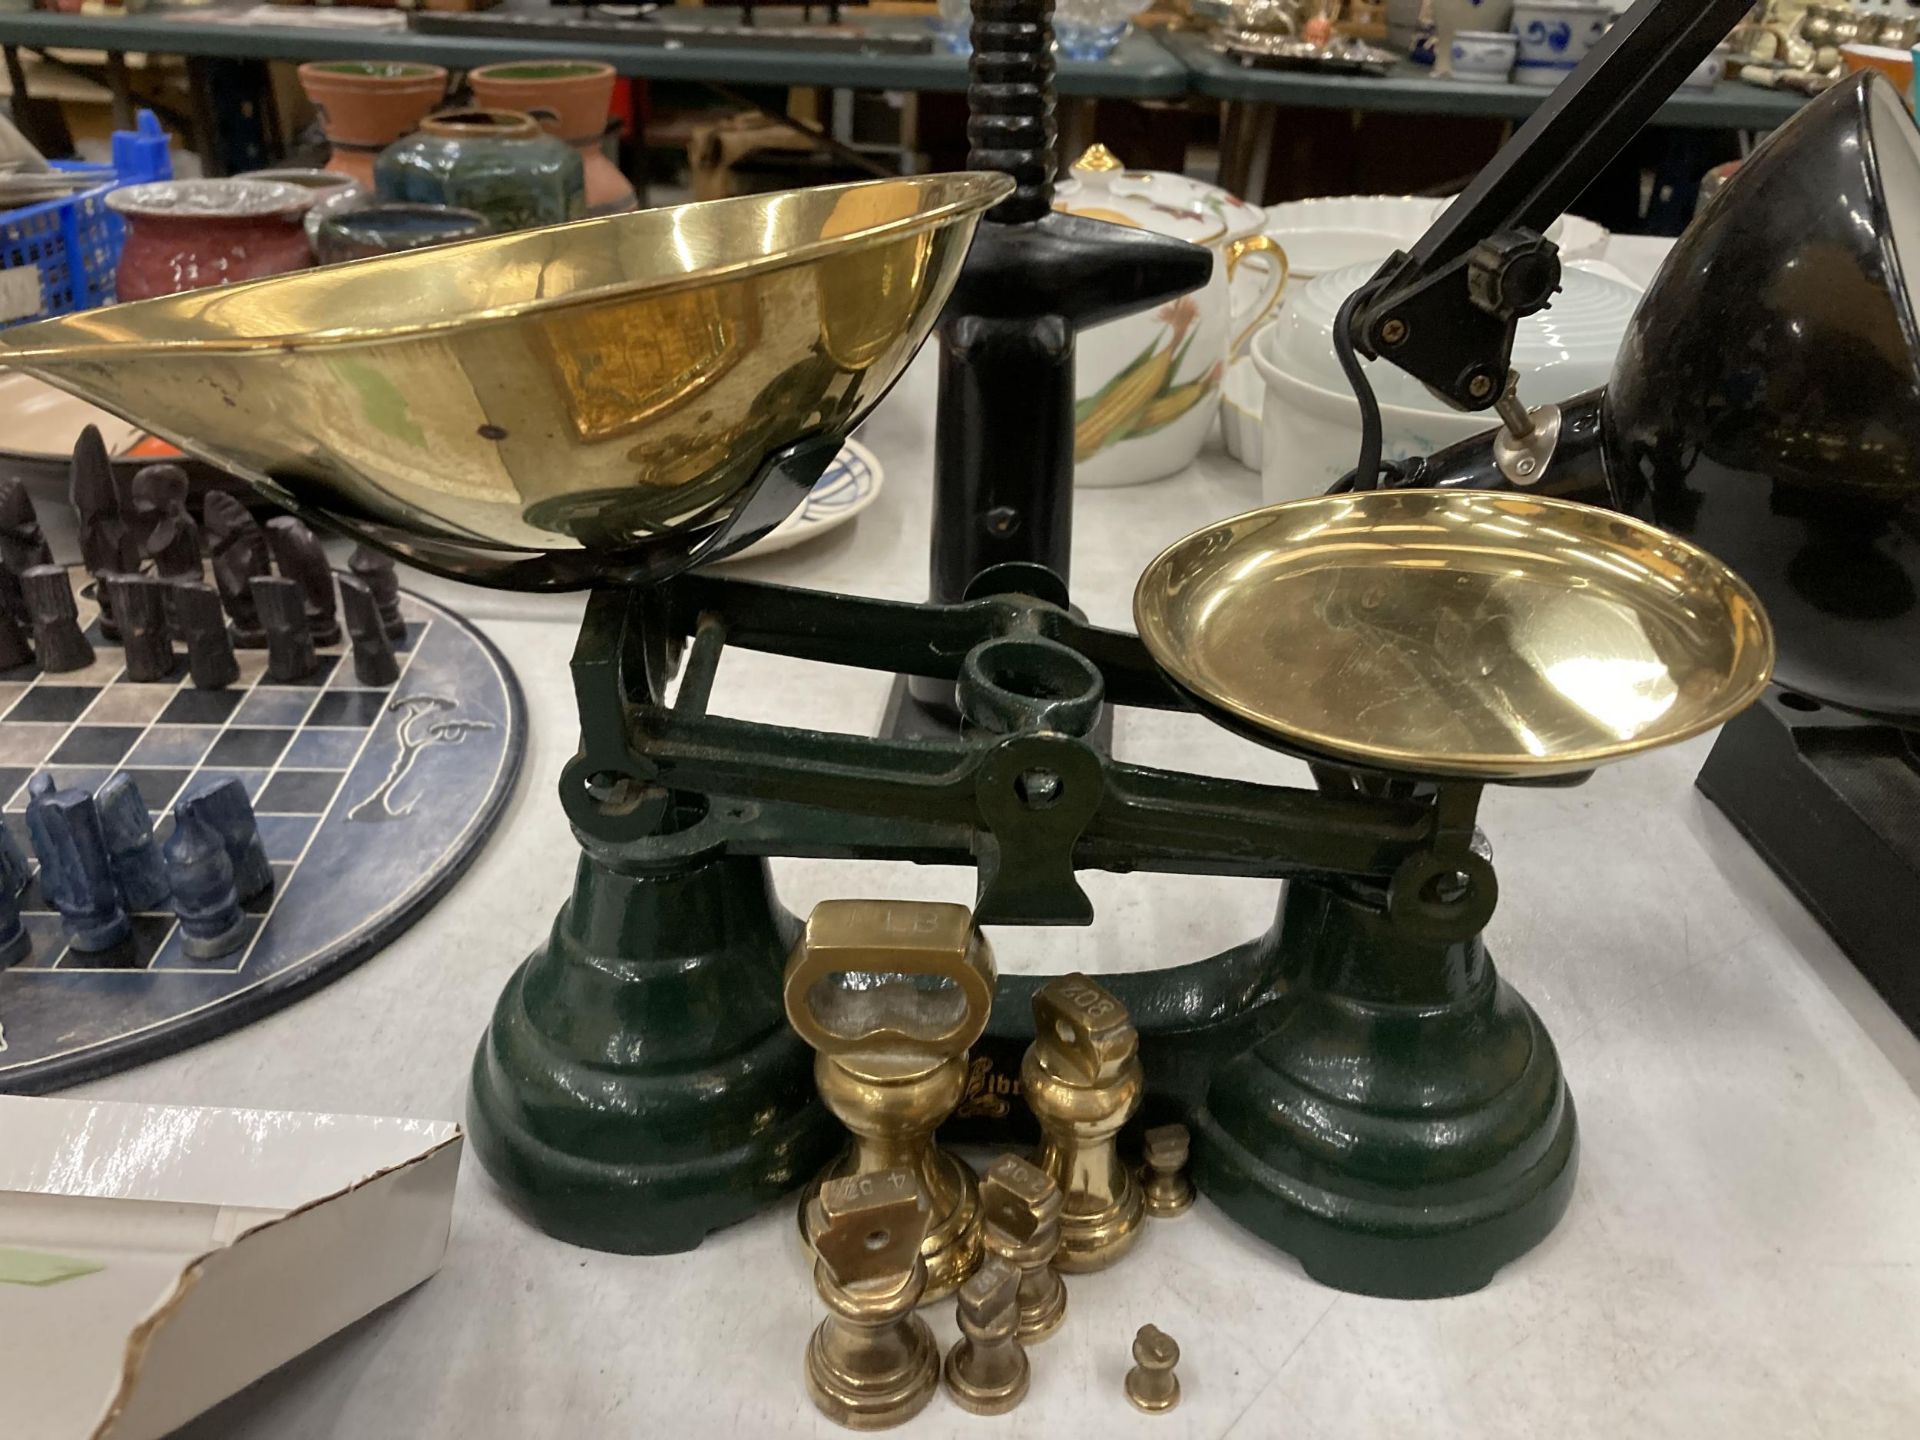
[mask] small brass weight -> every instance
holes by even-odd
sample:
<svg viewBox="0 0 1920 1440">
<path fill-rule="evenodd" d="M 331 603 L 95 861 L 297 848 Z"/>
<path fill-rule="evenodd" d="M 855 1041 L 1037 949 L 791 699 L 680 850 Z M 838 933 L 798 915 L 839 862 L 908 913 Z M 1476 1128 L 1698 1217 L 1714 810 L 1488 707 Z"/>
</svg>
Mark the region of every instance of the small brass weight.
<svg viewBox="0 0 1920 1440">
<path fill-rule="evenodd" d="M 808 1236 L 816 1256 L 814 1283 L 829 1312 L 808 1341 L 805 1364 L 807 1390 L 818 1408 L 834 1422 L 853 1429 L 880 1429 L 903 1423 L 924 1408 L 939 1383 L 940 1359 L 937 1345 L 924 1320 L 914 1313 L 928 1279 L 920 1248 L 929 1215 L 914 1171 L 899 1168 L 831 1180 L 810 1200 L 806 1220 Z"/>
<path fill-rule="evenodd" d="M 1146 1204 L 1139 1178 L 1119 1159 L 1116 1137 L 1143 1099 L 1144 1075 L 1138 1056 L 1138 1036 L 1122 1003 L 1088 976 L 1077 973 L 1053 979 L 1034 995 L 1035 1039 L 1022 1060 L 1023 1091 L 1044 1135 L 1036 1164 L 1054 1178 L 1064 1196 L 1060 1244 L 1052 1264 L 1067 1273 L 1100 1270 L 1117 1262 L 1137 1240 Z"/>
<path fill-rule="evenodd" d="M 815 907 L 786 968 L 783 1000 L 793 1029 L 816 1051 L 815 1079 L 824 1103 L 852 1134 L 852 1144 L 814 1185 L 842 1177 L 906 1168 L 915 1174 L 930 1213 L 922 1249 L 928 1276 L 922 1304 L 950 1294 L 977 1268 L 983 1252 L 977 1178 L 964 1162 L 936 1145 L 933 1134 L 964 1096 L 969 1048 L 985 1029 L 996 977 L 991 950 L 964 905 L 868 900 L 824 902 Z M 802 1200 L 803 1226 L 814 1186 Z"/>
<path fill-rule="evenodd" d="M 1067 1288 L 1052 1265 L 1060 1240 L 1061 1193 L 1052 1176 L 1016 1155 L 1002 1155 L 989 1166 L 980 1187 L 986 1250 L 1018 1268 L 1018 1338 L 1023 1345 L 1035 1345 L 1052 1335 L 1061 1325 L 1067 1309 Z"/>
</svg>

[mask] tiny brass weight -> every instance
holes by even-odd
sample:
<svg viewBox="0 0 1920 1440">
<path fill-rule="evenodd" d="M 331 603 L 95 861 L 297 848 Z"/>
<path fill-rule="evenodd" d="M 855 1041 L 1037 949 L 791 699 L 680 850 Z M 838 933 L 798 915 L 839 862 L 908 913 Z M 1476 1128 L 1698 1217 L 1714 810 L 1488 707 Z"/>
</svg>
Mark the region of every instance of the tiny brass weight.
<svg viewBox="0 0 1920 1440">
<path fill-rule="evenodd" d="M 1068 1273 L 1101 1270 L 1121 1259 L 1137 1239 L 1145 1208 L 1143 1190 L 1132 1169 L 1119 1160 L 1116 1135 L 1141 1104 L 1144 1086 L 1137 1034 L 1122 1003 L 1088 976 L 1076 973 L 1053 979 L 1034 995 L 1035 1040 L 1025 1054 L 1021 1071 L 1024 1093 L 1044 1135 L 1035 1163 L 1053 1177 L 1064 1197 L 1060 1244 L 1053 1266 Z"/>
<path fill-rule="evenodd" d="M 958 1291 L 957 1321 L 963 1337 L 948 1352 L 944 1372 L 948 1392 L 958 1405 L 974 1414 L 997 1415 L 1015 1408 L 1027 1394 L 1030 1378 L 1030 1363 L 1017 1336 L 1019 1317 L 1018 1295 L 1020 1272 L 1002 1258 L 989 1256 Z"/>
<path fill-rule="evenodd" d="M 817 1407 L 832 1421 L 852 1429 L 880 1429 L 902 1424 L 924 1408 L 937 1386 L 940 1370 L 938 1347 L 924 1320 L 914 1313 L 928 1280 L 920 1249 L 929 1216 L 915 1173 L 898 1168 L 829 1181 L 810 1202 L 806 1224 L 815 1255 L 814 1285 L 829 1311 L 809 1340 L 805 1362 L 806 1388 Z"/>
<path fill-rule="evenodd" d="M 1176 1123 L 1147 1129 L 1144 1136 L 1145 1162 L 1143 1184 L 1147 1213 L 1154 1218 L 1171 1218 L 1185 1213 L 1193 1203 L 1195 1192 L 1186 1172 L 1191 1150 L 1191 1137 L 1186 1125 Z"/>
<path fill-rule="evenodd" d="M 1012 1154 L 1000 1156 L 989 1167 L 980 1186 L 984 1241 L 988 1253 L 1018 1267 L 1018 1338 L 1023 1345 L 1037 1344 L 1050 1336 L 1060 1327 L 1067 1309 L 1067 1288 L 1052 1264 L 1058 1249 L 1063 1198 L 1054 1178 L 1023 1158 Z"/>
<path fill-rule="evenodd" d="M 1172 1409 L 1180 1399 L 1180 1384 L 1175 1369 L 1180 1357 L 1179 1345 L 1156 1326 L 1149 1324 L 1139 1328 L 1132 1345 L 1132 1354 L 1135 1362 L 1124 1381 L 1127 1398 L 1137 1408 L 1150 1414 Z"/>
<path fill-rule="evenodd" d="M 995 976 L 991 950 L 965 906 L 903 901 L 828 901 L 815 907 L 785 972 L 784 997 L 789 1023 L 816 1052 L 815 1077 L 823 1102 L 853 1135 L 849 1149 L 824 1172 L 821 1181 L 900 1168 L 915 1172 L 930 1215 L 922 1250 L 928 1274 L 923 1304 L 951 1294 L 980 1263 L 982 1243 L 977 1179 L 969 1166 L 935 1144 L 934 1133 L 965 1094 L 968 1049 L 982 1033 L 991 1007 Z"/>
</svg>

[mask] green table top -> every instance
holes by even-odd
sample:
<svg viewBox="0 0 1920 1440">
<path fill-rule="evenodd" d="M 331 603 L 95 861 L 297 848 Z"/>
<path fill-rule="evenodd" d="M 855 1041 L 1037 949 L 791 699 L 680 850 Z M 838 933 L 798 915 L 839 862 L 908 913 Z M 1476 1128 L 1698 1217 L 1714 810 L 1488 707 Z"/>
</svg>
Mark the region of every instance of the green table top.
<svg viewBox="0 0 1920 1440">
<path fill-rule="evenodd" d="M 1434 77 L 1429 69 L 1402 60 L 1387 77 L 1336 76 L 1244 66 L 1214 50 L 1205 38 L 1190 34 L 1163 34 L 1161 44 L 1189 67 L 1194 93 L 1224 100 L 1265 102 L 1285 106 L 1522 119 L 1532 113 L 1553 90 L 1510 83 L 1481 83 Z M 1711 90 L 1684 90 L 1666 103 L 1653 123 L 1677 127 L 1763 129 L 1779 126 L 1805 102 L 1804 97 L 1727 80 Z"/>
<path fill-rule="evenodd" d="M 643 78 L 725 82 L 734 85 L 800 85 L 957 92 L 967 85 L 967 58 L 939 50 L 923 55 L 825 52 L 778 47 L 629 45 L 520 37 L 426 35 L 403 30 L 365 30 L 234 22 L 250 5 L 223 4 L 193 9 L 145 11 L 113 17 L 49 12 L 0 13 L 0 43 L 203 56 L 298 60 L 359 59 L 415 60 L 462 68 L 517 58 L 592 58 L 612 64 L 621 74 Z M 1116 98 L 1166 98 L 1188 93 L 1188 71 L 1149 35 L 1129 35 L 1111 56 L 1100 62 L 1061 61 L 1055 88 L 1062 95 Z M 908 17 L 873 17 L 863 22 L 874 29 L 921 30 L 926 22 Z M 541 0 L 513 0 L 505 9 L 552 16 L 555 8 Z M 707 9 L 701 17 L 722 21 L 734 11 Z M 783 23 L 763 14 L 762 24 Z"/>
</svg>

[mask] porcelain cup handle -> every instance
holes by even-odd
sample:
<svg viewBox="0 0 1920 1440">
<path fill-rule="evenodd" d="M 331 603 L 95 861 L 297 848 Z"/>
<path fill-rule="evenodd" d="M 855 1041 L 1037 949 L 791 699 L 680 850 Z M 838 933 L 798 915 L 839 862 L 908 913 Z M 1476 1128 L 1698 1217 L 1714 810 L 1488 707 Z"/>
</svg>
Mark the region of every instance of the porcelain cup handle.
<svg viewBox="0 0 1920 1440">
<path fill-rule="evenodd" d="M 1290 275 L 1290 265 L 1281 244 L 1265 234 L 1254 234 L 1231 241 L 1226 250 L 1226 268 L 1229 284 L 1243 260 L 1250 256 L 1261 256 L 1269 273 L 1269 279 L 1257 302 L 1234 312 L 1231 321 L 1234 337 L 1228 359 L 1237 356 L 1252 333 L 1270 316 L 1282 297 Z"/>
</svg>

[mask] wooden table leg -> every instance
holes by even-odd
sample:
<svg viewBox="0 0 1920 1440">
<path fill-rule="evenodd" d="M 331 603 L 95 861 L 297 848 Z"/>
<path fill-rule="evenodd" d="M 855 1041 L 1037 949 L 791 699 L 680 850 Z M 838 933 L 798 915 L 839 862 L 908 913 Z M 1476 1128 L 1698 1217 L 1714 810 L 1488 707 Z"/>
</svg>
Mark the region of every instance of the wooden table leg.
<svg viewBox="0 0 1920 1440">
<path fill-rule="evenodd" d="M 112 113 L 114 129 L 130 131 L 135 128 L 135 112 L 130 85 L 130 79 L 124 52 L 108 51 L 106 57 L 106 71 L 112 99 Z"/>
<path fill-rule="evenodd" d="M 1222 187 L 1254 204 L 1265 204 L 1268 191 L 1276 113 L 1274 106 L 1256 102 L 1229 102 L 1223 107 L 1220 176 Z"/>
</svg>

